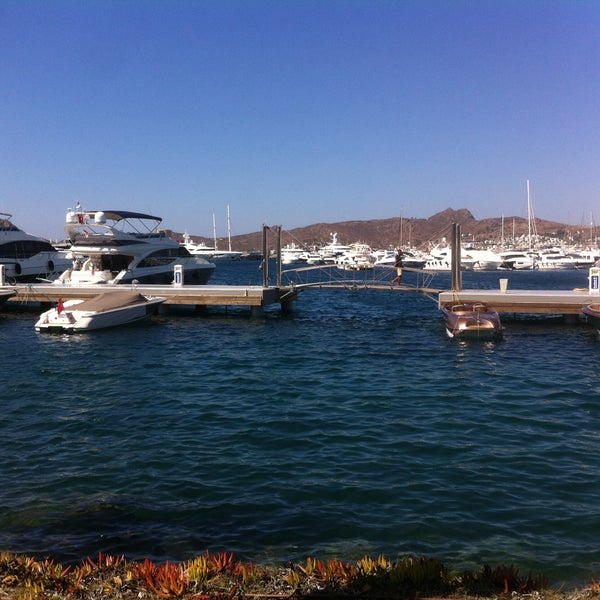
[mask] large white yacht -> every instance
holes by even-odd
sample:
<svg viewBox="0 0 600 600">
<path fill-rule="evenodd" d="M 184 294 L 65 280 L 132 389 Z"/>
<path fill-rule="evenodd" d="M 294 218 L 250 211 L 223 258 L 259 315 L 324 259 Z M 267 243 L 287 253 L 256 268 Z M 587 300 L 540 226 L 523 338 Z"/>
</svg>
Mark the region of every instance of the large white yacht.
<svg viewBox="0 0 600 600">
<path fill-rule="evenodd" d="M 86 211 L 77 206 L 75 210 L 69 209 L 66 217 L 65 232 L 72 245 L 70 249 L 73 257 L 72 267 L 65 271 L 57 283 L 69 283 L 73 285 L 108 284 L 127 284 L 137 282 L 141 284 L 171 284 L 174 280 L 175 267 L 180 265 L 182 269 L 182 283 L 194 285 L 207 283 L 215 268 L 214 264 L 202 258 L 192 255 L 185 247 L 158 230 L 162 218 L 141 213 L 117 210 Z"/>
<path fill-rule="evenodd" d="M 4 279 L 10 283 L 22 283 L 33 282 L 45 279 L 54 279 L 71 266 L 71 262 L 65 254 L 60 252 L 47 240 L 24 232 L 12 223 L 12 215 L 5 213 L 0 213 L 0 265 L 4 265 Z"/>
</svg>

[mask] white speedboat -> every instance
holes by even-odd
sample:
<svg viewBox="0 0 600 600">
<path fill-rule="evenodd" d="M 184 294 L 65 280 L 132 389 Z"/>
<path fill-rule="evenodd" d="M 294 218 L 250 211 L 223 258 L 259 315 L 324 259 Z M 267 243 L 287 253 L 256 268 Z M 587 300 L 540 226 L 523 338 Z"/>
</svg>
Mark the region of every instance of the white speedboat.
<svg viewBox="0 0 600 600">
<path fill-rule="evenodd" d="M 6 281 L 12 283 L 24 283 L 33 282 L 43 279 L 54 279 L 71 266 L 71 260 L 63 253 L 58 251 L 48 240 L 26 233 L 14 225 L 11 220 L 12 215 L 5 213 L 0 213 L 0 265 L 4 266 L 3 273 Z"/>
<path fill-rule="evenodd" d="M 158 305 L 165 301 L 165 297 L 146 297 L 133 290 L 110 290 L 86 300 L 70 300 L 65 302 L 59 301 L 57 306 L 41 314 L 35 325 L 36 331 L 57 332 L 72 332 L 87 331 L 129 324 L 144 319 L 157 311 Z"/>
<path fill-rule="evenodd" d="M 167 285 L 173 283 L 175 267 L 180 266 L 182 270 L 182 283 L 192 285 L 207 284 L 216 266 L 203 258 L 191 255 L 187 249 L 158 229 L 162 218 L 141 213 L 122 211 L 83 211 L 78 207 L 74 210 L 68 209 L 65 227 L 67 237 L 72 243 L 70 250 L 74 259 L 72 268 L 64 272 L 57 283 L 76 285 L 111 284 L 158 284 Z"/>
</svg>

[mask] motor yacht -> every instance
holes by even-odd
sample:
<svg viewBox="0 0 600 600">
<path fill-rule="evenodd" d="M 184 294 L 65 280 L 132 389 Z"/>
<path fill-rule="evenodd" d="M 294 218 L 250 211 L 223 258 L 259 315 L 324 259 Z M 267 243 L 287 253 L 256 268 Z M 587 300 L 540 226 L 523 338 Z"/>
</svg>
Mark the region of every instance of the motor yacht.
<svg viewBox="0 0 600 600">
<path fill-rule="evenodd" d="M 57 283 L 76 285 L 109 284 L 127 284 L 134 283 L 167 285 L 173 283 L 175 268 L 180 266 L 182 273 L 182 284 L 196 285 L 207 284 L 216 266 L 203 258 L 191 255 L 187 249 L 158 229 L 162 218 L 141 213 L 117 210 L 85 211 L 78 206 L 75 210 L 69 209 L 66 216 L 65 233 L 72 244 L 70 249 L 73 259 L 72 267 L 63 273 Z"/>
<path fill-rule="evenodd" d="M 227 250 L 221 250 L 216 246 L 209 246 L 203 242 L 194 242 L 186 231 L 181 243 L 190 253 L 193 256 L 198 256 L 212 262 L 230 261 L 242 259 L 243 253 L 239 251 Z"/>
<path fill-rule="evenodd" d="M 335 265 L 342 270 L 351 270 L 355 271 L 372 269 L 374 265 L 375 261 L 372 250 L 367 244 L 356 242 L 358 243 L 351 244 L 348 250 L 339 255 L 335 260 Z"/>
<path fill-rule="evenodd" d="M 448 246 L 437 246 L 431 250 L 427 258 L 424 268 L 425 270 L 442 271 L 450 271 L 452 263 L 452 249 Z M 475 259 L 467 255 L 461 253 L 461 270 L 465 271 L 474 269 Z"/>
<path fill-rule="evenodd" d="M 537 260 L 537 254 L 533 252 L 525 250 L 508 250 L 500 253 L 501 261 L 500 268 L 510 270 L 531 270 L 536 268 Z"/>
<path fill-rule="evenodd" d="M 71 265 L 71 260 L 63 253 L 54 248 L 48 240 L 26 233 L 12 223 L 12 215 L 5 213 L 0 213 L 0 264 L 3 268 L 4 281 L 10 283 L 27 283 L 42 280 L 55 279 Z"/>
</svg>

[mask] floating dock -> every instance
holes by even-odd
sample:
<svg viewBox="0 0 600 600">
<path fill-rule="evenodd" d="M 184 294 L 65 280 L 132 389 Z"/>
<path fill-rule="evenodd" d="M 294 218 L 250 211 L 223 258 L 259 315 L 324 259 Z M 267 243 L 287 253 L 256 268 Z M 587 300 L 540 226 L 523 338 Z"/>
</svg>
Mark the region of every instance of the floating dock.
<svg viewBox="0 0 600 600">
<path fill-rule="evenodd" d="M 462 302 L 473 303 L 482 302 L 494 307 L 500 313 L 550 314 L 571 315 L 580 315 L 583 307 L 587 304 L 600 302 L 600 295 L 592 293 L 587 289 L 581 290 L 507 290 L 504 294 L 500 290 L 462 289 L 458 291 L 449 291 L 441 292 L 438 296 L 438 303 L 439 307 L 457 304 Z"/>
<path fill-rule="evenodd" d="M 296 289 L 290 286 L 274 287 L 223 285 L 208 285 L 186 286 L 165 285 L 105 286 L 94 285 L 86 286 L 74 286 L 45 283 L 43 284 L 20 284 L 0 287 L 0 291 L 13 291 L 17 293 L 7 301 L 25 304 L 35 302 L 46 304 L 56 303 L 60 298 L 64 301 L 71 299 L 85 299 L 110 290 L 132 288 L 145 296 L 164 296 L 166 305 L 190 305 L 199 307 L 214 306 L 235 306 L 251 308 L 253 313 L 259 313 L 264 307 L 280 303 L 282 310 L 288 309 L 297 295 Z"/>
</svg>

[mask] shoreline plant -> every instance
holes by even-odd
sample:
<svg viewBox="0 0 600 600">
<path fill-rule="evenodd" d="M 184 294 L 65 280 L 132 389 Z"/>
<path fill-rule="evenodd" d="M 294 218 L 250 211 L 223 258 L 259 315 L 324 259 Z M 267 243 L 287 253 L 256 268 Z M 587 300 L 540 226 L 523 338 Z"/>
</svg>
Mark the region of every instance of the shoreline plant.
<svg viewBox="0 0 600 600">
<path fill-rule="evenodd" d="M 530 573 L 523 575 L 513 566 L 484 566 L 478 569 L 459 572 L 447 567 L 437 559 L 407 556 L 394 561 L 382 556 L 375 558 L 366 556 L 355 563 L 334 559 L 321 560 L 309 556 L 304 562 L 267 566 L 240 561 L 230 553 L 206 553 L 189 561 L 157 563 L 150 560 L 128 562 L 124 556 L 113 556 L 100 553 L 96 559 L 87 558 L 76 565 L 65 566 L 49 558 L 39 560 L 30 556 L 3 552 L 0 556 L 0 599 L 29 600 L 119 600 L 188 599 L 192 600 L 277 599 L 351 598 L 412 600 L 420 598 L 531 598 L 541 600 L 600 598 L 600 584 L 594 579 L 583 589 L 570 593 L 550 589 L 545 576 Z"/>
</svg>

